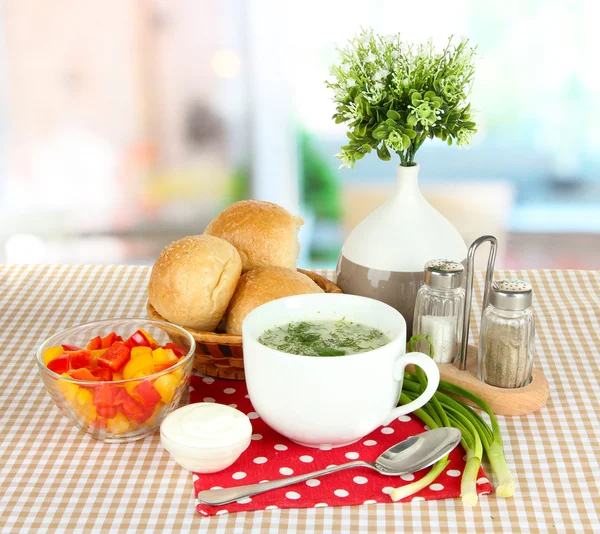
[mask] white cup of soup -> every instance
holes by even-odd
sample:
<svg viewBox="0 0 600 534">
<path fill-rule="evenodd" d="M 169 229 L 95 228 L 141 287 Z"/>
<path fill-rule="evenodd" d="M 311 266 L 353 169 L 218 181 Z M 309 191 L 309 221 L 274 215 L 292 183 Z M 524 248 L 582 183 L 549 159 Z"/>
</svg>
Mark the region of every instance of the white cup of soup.
<svg viewBox="0 0 600 534">
<path fill-rule="evenodd" d="M 342 446 L 355 442 L 380 426 L 417 409 L 431 399 L 439 383 L 438 366 L 428 355 L 416 352 L 406 353 L 406 323 L 401 314 L 389 305 L 366 297 L 341 294 L 309 294 L 282 298 L 265 304 L 255 309 L 245 318 L 242 327 L 245 375 L 250 399 L 256 412 L 271 427 L 294 442 L 307 446 L 325 448 Z M 409 404 L 397 406 L 405 369 L 410 363 L 421 367 L 427 376 L 428 384 L 423 394 Z M 311 352 L 319 355 L 305 355 Z"/>
</svg>

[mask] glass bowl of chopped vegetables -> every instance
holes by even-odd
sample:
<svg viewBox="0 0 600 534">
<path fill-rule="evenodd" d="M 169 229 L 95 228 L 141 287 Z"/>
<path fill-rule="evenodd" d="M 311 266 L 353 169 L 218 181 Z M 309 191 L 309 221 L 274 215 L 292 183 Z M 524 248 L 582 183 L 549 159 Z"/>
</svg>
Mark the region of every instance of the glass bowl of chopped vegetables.
<svg viewBox="0 0 600 534">
<path fill-rule="evenodd" d="M 51 397 L 61 411 L 80 429 L 96 439 L 107 442 L 125 442 L 137 440 L 154 432 L 169 413 L 188 400 L 189 382 L 194 362 L 195 342 L 192 336 L 182 328 L 166 322 L 146 319 L 111 319 L 93 322 L 70 328 L 52 336 L 39 347 L 36 358 L 42 379 Z"/>
</svg>

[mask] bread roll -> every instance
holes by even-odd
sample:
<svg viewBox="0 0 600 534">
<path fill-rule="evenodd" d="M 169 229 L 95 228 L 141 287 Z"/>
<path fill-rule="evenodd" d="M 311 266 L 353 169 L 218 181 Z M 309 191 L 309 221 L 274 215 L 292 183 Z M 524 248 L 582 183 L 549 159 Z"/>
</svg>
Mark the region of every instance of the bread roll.
<svg viewBox="0 0 600 534">
<path fill-rule="evenodd" d="M 236 247 L 242 259 L 243 265 L 243 273 L 255 268 L 272 266 L 295 270 L 300 247 L 298 240 L 298 231 L 305 221 L 300 217 L 295 217 L 283 208 L 270 202 L 254 200 L 247 200 L 234 203 L 228 207 L 222 212 L 209 224 L 204 233 L 224 239 Z"/>
<path fill-rule="evenodd" d="M 251 270 L 242 275 L 228 308 L 226 316 L 226 333 L 241 335 L 242 331 L 242 323 L 247 314 L 258 306 L 276 299 L 294 295 L 314 293 L 322 293 L 323 291 L 318 285 L 305 275 L 296 271 L 278 267 L 270 267 Z"/>
<path fill-rule="evenodd" d="M 167 246 L 159 256 L 153 267 L 148 288 L 150 302 L 159 314 L 167 320 L 178 325 L 202 331 L 214 331 L 224 314 L 241 275 L 242 262 L 239 253 L 230 243 L 215 237 L 204 235 L 186 237 Z"/>
</svg>

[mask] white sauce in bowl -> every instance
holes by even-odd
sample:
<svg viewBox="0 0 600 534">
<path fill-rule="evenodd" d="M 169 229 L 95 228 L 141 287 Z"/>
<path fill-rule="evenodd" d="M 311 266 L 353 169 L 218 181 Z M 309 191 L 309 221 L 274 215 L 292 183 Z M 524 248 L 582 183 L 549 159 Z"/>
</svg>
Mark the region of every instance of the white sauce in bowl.
<svg viewBox="0 0 600 534">
<path fill-rule="evenodd" d="M 167 416 L 161 426 L 161 443 L 171 454 L 175 461 L 188 470 L 201 473 L 210 473 L 222 470 L 230 466 L 248 446 L 251 440 L 252 428 L 249 418 L 240 411 L 225 405 L 214 403 L 196 403 L 178 409 Z"/>
</svg>

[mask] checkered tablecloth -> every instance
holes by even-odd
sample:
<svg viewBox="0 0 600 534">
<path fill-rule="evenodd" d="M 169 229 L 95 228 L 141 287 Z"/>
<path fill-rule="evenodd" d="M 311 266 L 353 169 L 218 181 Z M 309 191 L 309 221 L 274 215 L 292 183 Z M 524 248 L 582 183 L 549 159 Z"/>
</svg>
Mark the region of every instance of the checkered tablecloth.
<svg viewBox="0 0 600 534">
<path fill-rule="evenodd" d="M 483 496 L 476 508 L 465 508 L 459 499 L 302 510 L 274 510 L 203 518 L 195 514 L 191 475 L 178 467 L 161 447 L 157 435 L 132 443 L 120 445 L 101 444 L 75 429 L 55 407 L 43 387 L 34 362 L 35 348 L 46 338 L 61 329 L 100 318 L 143 316 L 149 268 L 137 266 L 0 266 L 0 526 L 2 532 L 33 531 L 70 531 L 103 532 L 142 529 L 161 532 L 181 529 L 215 533 L 254 532 L 374 532 L 391 531 L 458 532 L 600 532 L 600 464 L 600 272 L 563 271 L 516 271 L 496 273 L 526 279 L 533 284 L 538 328 L 536 362 L 549 380 L 552 395 L 544 410 L 524 418 L 499 418 L 504 432 L 507 461 L 516 478 L 516 494 L 511 500 Z M 478 317 L 483 277 L 477 273 L 473 317 Z M 475 340 L 477 335 L 477 321 L 472 321 Z"/>
</svg>

